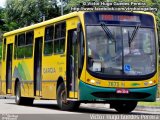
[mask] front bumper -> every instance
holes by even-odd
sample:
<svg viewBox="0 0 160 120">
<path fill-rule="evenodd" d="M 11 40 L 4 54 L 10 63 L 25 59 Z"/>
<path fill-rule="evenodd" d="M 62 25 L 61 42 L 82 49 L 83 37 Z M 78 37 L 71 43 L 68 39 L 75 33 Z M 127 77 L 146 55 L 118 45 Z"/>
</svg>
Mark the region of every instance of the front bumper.
<svg viewBox="0 0 160 120">
<path fill-rule="evenodd" d="M 80 101 L 104 101 L 117 100 L 115 101 L 120 100 L 126 100 L 124 101 L 128 100 L 141 101 L 145 101 L 152 102 L 156 100 L 157 86 L 157 85 L 151 87 L 143 88 L 129 88 L 128 91 L 129 89 L 129 94 L 117 94 L 116 92 L 116 88 L 108 88 L 93 86 L 85 83 L 81 81 L 80 81 L 79 85 L 80 95 L 79 93 Z"/>
</svg>

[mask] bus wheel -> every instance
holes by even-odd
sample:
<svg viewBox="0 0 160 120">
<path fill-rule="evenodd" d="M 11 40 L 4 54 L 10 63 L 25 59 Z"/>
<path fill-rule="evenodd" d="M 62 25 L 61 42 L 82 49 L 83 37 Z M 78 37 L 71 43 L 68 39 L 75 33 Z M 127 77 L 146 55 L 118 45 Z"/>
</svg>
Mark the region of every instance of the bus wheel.
<svg viewBox="0 0 160 120">
<path fill-rule="evenodd" d="M 33 100 L 33 98 L 29 98 L 21 97 L 21 91 L 20 82 L 18 82 L 16 86 L 15 100 L 16 104 L 19 105 L 32 105 L 33 103 L 34 98 Z"/>
<path fill-rule="evenodd" d="M 117 102 L 114 106 L 114 108 L 115 108 L 117 112 L 122 113 L 129 113 L 133 111 L 136 107 L 137 106 L 137 102 L 123 102 L 121 103 L 120 101 L 118 104 Z"/>
<path fill-rule="evenodd" d="M 75 101 L 70 101 L 66 100 L 67 96 L 66 98 L 66 92 L 64 83 L 62 83 L 58 86 L 57 93 L 57 101 L 58 105 L 61 110 L 77 110 L 79 108 L 80 104 L 79 102 Z"/>
</svg>

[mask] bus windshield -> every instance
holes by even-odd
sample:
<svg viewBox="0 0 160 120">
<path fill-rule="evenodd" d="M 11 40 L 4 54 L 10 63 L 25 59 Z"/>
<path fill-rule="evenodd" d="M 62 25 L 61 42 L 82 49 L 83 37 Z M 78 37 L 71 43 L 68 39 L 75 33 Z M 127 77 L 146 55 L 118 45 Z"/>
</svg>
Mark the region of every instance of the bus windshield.
<svg viewBox="0 0 160 120">
<path fill-rule="evenodd" d="M 138 27 L 138 28 L 135 33 L 134 33 L 137 26 L 115 26 L 107 25 L 107 28 L 101 25 L 86 25 L 87 39 L 87 62 L 88 70 L 92 72 L 97 73 L 109 75 L 146 75 L 150 74 L 154 72 L 156 68 L 155 43 L 154 29 L 152 28 L 142 27 Z"/>
</svg>

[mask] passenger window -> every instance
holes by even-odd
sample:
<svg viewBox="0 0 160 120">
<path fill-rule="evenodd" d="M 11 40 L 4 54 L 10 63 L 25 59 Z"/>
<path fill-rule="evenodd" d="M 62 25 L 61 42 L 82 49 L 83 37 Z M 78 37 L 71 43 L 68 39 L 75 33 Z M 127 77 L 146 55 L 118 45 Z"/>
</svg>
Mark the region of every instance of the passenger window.
<svg viewBox="0 0 160 120">
<path fill-rule="evenodd" d="M 22 35 L 18 35 L 18 46 L 22 46 L 25 45 L 25 34 L 20 34 Z"/>
<path fill-rule="evenodd" d="M 34 35 L 34 31 L 31 31 L 18 35 L 15 36 L 15 43 L 14 54 L 14 58 L 25 58 L 32 57 L 33 53 L 33 45 Z"/>
<path fill-rule="evenodd" d="M 26 34 L 26 39 L 25 52 L 25 57 L 32 57 L 33 51 L 33 44 L 34 36 L 34 32 L 32 31 L 28 32 Z"/>
<path fill-rule="evenodd" d="M 26 44 L 28 45 L 29 44 L 33 44 L 34 34 L 34 32 L 32 31 L 28 32 L 26 34 Z"/>
<path fill-rule="evenodd" d="M 54 26 L 50 26 L 46 28 L 45 31 L 45 41 L 49 41 L 53 40 Z"/>
<path fill-rule="evenodd" d="M 60 53 L 64 53 L 65 49 L 65 43 L 66 29 L 66 22 L 62 22 L 64 23 L 59 23 L 55 25 L 55 32 L 54 47 L 54 53 L 57 53 L 55 54 Z"/>
<path fill-rule="evenodd" d="M 45 37 L 44 50 L 44 55 L 51 55 L 53 52 L 53 40 L 54 36 L 53 38 L 54 32 L 54 26 L 50 26 L 46 28 L 45 31 Z"/>
<path fill-rule="evenodd" d="M 14 59 L 18 58 L 17 57 L 17 47 L 18 43 L 17 34 L 15 37 L 14 50 Z"/>
</svg>

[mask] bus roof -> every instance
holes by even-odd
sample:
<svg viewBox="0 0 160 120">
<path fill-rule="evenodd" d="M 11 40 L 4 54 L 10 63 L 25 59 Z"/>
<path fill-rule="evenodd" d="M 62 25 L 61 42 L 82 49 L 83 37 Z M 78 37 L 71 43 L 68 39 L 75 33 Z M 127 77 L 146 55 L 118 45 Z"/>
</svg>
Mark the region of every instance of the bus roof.
<svg viewBox="0 0 160 120">
<path fill-rule="evenodd" d="M 49 25 L 57 22 L 62 21 L 69 18 L 73 17 L 78 16 L 81 14 L 84 14 L 84 12 L 90 12 L 88 11 L 79 11 L 77 12 L 73 12 L 62 16 L 51 19 L 46 21 L 35 24 L 25 27 L 11 31 L 4 34 L 3 37 L 6 37 L 14 34 L 21 33 L 25 31 L 29 31 L 34 29 L 37 28 L 47 25 Z M 148 14 L 154 17 L 154 14 L 150 12 L 138 11 L 133 11 L 134 13 L 147 14 Z M 101 11 L 91 11 L 94 12 L 103 12 Z M 107 11 L 110 12 L 117 12 L 115 11 Z"/>
<path fill-rule="evenodd" d="M 21 33 L 25 31 L 29 31 L 34 29 L 37 28 L 47 25 L 49 25 L 57 22 L 62 21 L 69 18 L 77 16 L 80 14 L 83 14 L 85 12 L 74 12 L 58 17 L 48 20 L 35 24 L 25 27 L 18 29 L 8 32 L 3 35 L 4 37 L 18 33 Z"/>
</svg>

